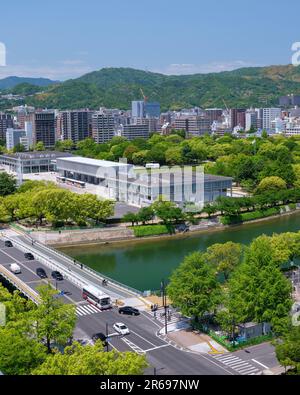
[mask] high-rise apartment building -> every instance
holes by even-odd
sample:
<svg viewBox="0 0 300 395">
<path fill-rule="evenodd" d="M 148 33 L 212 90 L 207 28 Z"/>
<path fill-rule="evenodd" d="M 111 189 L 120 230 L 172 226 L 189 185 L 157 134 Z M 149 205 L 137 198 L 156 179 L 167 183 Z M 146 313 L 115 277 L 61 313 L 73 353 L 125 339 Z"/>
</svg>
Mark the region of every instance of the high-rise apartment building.
<svg viewBox="0 0 300 395">
<path fill-rule="evenodd" d="M 272 129 L 272 120 L 273 122 L 276 118 L 280 118 L 281 116 L 281 109 L 279 108 L 263 108 L 262 111 L 262 128 L 268 131 Z"/>
<path fill-rule="evenodd" d="M 105 114 L 102 110 L 101 112 L 95 112 L 92 116 L 92 136 L 96 143 L 105 143 L 109 141 L 114 137 L 115 133 L 115 120 L 113 116 L 109 114 Z"/>
<path fill-rule="evenodd" d="M 230 110 L 230 125 L 231 129 L 233 129 L 238 126 L 243 127 L 241 128 L 245 129 L 245 119 L 246 109 L 242 109 L 235 108 L 231 109 Z"/>
<path fill-rule="evenodd" d="M 61 133 L 63 140 L 71 140 L 76 143 L 87 138 L 91 136 L 92 122 L 92 112 L 88 110 L 77 110 L 75 111 L 65 111 L 61 113 L 61 121 L 60 125 L 61 129 Z"/>
<path fill-rule="evenodd" d="M 132 118 L 144 118 L 145 110 L 145 102 L 143 101 L 132 101 Z"/>
<path fill-rule="evenodd" d="M 55 146 L 56 138 L 56 112 L 53 110 L 44 110 L 35 112 L 34 129 L 34 143 L 43 142 L 45 148 L 52 148 Z"/>
<path fill-rule="evenodd" d="M 7 129 L 12 128 L 13 128 L 13 119 L 11 115 L 10 114 L 0 113 L 0 138 L 1 140 L 5 140 L 6 139 L 6 135 Z"/>
</svg>

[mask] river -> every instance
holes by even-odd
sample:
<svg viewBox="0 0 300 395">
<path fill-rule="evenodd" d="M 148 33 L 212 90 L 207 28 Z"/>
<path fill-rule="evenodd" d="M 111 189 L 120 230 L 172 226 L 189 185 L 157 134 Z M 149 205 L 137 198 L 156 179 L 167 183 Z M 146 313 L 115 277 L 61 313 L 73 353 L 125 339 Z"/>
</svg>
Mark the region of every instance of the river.
<svg viewBox="0 0 300 395">
<path fill-rule="evenodd" d="M 289 215 L 275 218 L 261 222 L 251 223 L 240 226 L 225 228 L 227 229 L 190 234 L 183 237 L 150 240 L 146 240 L 135 242 L 125 242 L 106 245 L 100 245 L 78 246 L 59 248 L 65 253 L 96 270 L 118 281 L 142 291 L 147 290 L 157 290 L 160 286 L 161 279 L 168 279 L 173 270 L 178 266 L 185 256 L 195 251 L 203 251 L 209 246 L 216 243 L 223 243 L 229 241 L 245 244 L 249 244 L 253 239 L 263 234 L 270 235 L 274 233 L 294 232 L 300 230 L 300 212 Z"/>
</svg>

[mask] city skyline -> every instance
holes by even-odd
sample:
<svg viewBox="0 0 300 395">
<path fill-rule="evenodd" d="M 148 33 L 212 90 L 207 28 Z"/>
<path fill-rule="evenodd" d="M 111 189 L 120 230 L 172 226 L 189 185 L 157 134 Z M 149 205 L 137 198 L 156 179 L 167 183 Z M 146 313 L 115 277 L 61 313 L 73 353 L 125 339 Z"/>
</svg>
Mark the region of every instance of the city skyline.
<svg viewBox="0 0 300 395">
<path fill-rule="evenodd" d="M 2 14 L 14 18 L 2 18 L 0 32 L 0 42 L 5 43 L 7 54 L 7 65 L 0 67 L 0 79 L 13 75 L 29 77 L 46 77 L 58 80 L 73 78 L 104 67 L 129 67 L 167 74 L 190 74 L 225 71 L 242 67 L 263 66 L 274 64 L 289 64 L 293 53 L 291 49 L 292 44 L 300 40 L 297 30 L 297 16 L 300 6 L 295 0 L 288 0 L 286 4 L 289 20 L 287 29 L 283 24 L 279 30 L 277 21 L 282 19 L 282 9 L 273 7 L 270 1 L 261 2 L 253 1 L 250 9 L 241 9 L 237 0 L 232 0 L 214 5 L 192 0 L 184 8 L 178 0 L 161 2 L 153 0 L 150 7 L 135 0 L 129 3 L 118 0 L 113 0 L 108 3 L 101 3 L 91 0 L 69 4 L 55 0 L 40 7 L 40 3 L 35 0 L 31 0 L 16 7 L 11 3 L 4 1 L 1 8 Z"/>
</svg>

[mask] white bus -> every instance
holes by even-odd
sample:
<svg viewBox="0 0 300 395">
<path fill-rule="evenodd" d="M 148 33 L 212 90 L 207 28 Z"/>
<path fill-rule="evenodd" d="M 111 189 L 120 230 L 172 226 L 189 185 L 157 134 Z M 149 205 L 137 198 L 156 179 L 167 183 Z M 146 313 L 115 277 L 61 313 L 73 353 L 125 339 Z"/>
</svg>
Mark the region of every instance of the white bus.
<svg viewBox="0 0 300 395">
<path fill-rule="evenodd" d="M 83 288 L 82 295 L 83 299 L 87 300 L 87 301 L 96 306 L 102 310 L 106 309 L 110 309 L 112 306 L 111 300 L 110 296 L 101 291 L 100 289 L 94 286 L 85 286 L 87 287 Z"/>
</svg>

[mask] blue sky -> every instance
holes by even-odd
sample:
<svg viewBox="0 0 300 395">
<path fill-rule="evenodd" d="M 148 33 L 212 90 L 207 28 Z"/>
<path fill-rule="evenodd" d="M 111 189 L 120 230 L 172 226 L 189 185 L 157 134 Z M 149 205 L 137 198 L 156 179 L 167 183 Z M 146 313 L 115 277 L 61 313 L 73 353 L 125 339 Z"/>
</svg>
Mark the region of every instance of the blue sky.
<svg viewBox="0 0 300 395">
<path fill-rule="evenodd" d="M 223 1 L 181 0 L 53 0 L 46 1 L 30 0 L 20 2 L 1 0 L 0 13 L 1 17 L 0 30 L 0 41 L 6 45 L 7 55 L 7 67 L 0 67 L 0 78 L 10 75 L 45 77 L 61 80 L 78 76 L 103 67 L 130 67 L 169 74 L 183 74 L 229 70 L 240 67 L 291 63 L 291 44 L 300 40 L 299 18 L 300 12 L 300 0 L 254 0 L 250 1 L 232 0 Z"/>
</svg>

